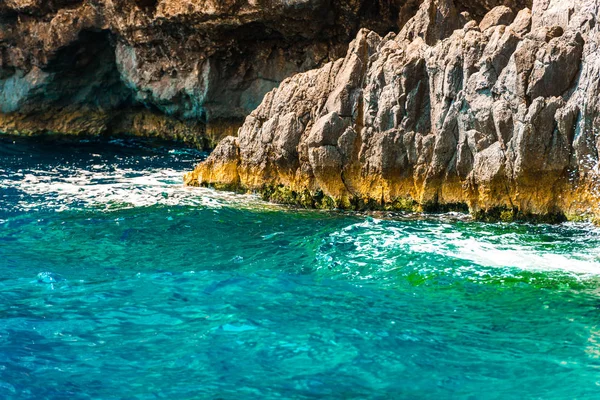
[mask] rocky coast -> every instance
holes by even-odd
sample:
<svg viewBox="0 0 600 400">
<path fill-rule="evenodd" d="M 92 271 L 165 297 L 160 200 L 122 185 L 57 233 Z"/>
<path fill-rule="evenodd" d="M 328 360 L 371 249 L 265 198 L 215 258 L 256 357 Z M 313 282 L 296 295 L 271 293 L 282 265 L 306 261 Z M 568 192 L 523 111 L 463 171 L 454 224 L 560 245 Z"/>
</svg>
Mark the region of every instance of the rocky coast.
<svg viewBox="0 0 600 400">
<path fill-rule="evenodd" d="M 562 221 L 566 219 L 593 219 L 599 216 L 600 183 L 598 157 L 600 146 L 600 33 L 598 23 L 600 4 L 597 0 L 510 2 L 477 2 L 475 11 L 453 0 L 424 0 L 398 33 L 381 34 L 365 29 L 360 31 L 344 58 L 287 79 L 276 89 L 267 94 L 261 105 L 248 116 L 238 134 L 224 139 L 210 157 L 185 178 L 187 184 L 256 191 L 270 200 L 313 207 L 355 209 L 468 210 L 479 219 Z"/>
<path fill-rule="evenodd" d="M 119 136 L 130 135 L 181 141 L 213 151 L 211 157 L 185 176 L 186 184 L 255 192 L 272 201 L 319 208 L 437 211 L 467 210 L 480 219 L 529 219 L 555 221 L 599 218 L 600 70 L 600 0 L 347 0 L 6 0 L 0 3 L 0 133 L 19 135 Z"/>
</svg>

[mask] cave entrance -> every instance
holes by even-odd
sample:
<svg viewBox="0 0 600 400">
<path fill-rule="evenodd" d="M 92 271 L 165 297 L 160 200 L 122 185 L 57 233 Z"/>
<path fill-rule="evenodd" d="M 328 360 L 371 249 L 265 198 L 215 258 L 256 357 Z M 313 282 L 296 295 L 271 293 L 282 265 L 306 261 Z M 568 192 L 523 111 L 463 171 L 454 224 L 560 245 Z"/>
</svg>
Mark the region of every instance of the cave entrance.
<svg viewBox="0 0 600 400">
<path fill-rule="evenodd" d="M 135 0 L 135 2 L 139 8 L 140 8 L 147 12 L 153 13 L 156 9 L 158 4 L 158 0 Z"/>
<path fill-rule="evenodd" d="M 82 31 L 75 42 L 59 50 L 43 70 L 54 75 L 45 92 L 46 102 L 50 101 L 59 106 L 70 106 L 77 105 L 103 109 L 105 110 L 132 105 L 132 92 L 121 80 L 116 62 L 114 41 L 110 32 L 106 30 L 100 31 Z"/>
</svg>

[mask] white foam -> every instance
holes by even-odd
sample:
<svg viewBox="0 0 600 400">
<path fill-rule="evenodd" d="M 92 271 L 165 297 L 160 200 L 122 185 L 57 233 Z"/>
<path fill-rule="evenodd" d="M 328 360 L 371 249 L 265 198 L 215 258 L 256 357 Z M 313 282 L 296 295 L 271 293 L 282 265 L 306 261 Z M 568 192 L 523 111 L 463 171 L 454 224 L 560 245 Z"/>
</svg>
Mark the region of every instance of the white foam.
<svg viewBox="0 0 600 400">
<path fill-rule="evenodd" d="M 539 249 L 533 249 L 524 245 L 514 244 L 508 247 L 504 246 L 500 247 L 494 244 L 475 239 L 468 239 L 449 241 L 457 249 L 450 251 L 441 245 L 438 253 L 473 262 L 479 265 L 490 267 L 513 267 L 525 270 L 561 270 L 585 274 L 600 275 L 600 262 L 597 254 L 588 254 L 577 253 L 577 249 L 570 255 L 546 252 Z"/>
<path fill-rule="evenodd" d="M 23 176 L 20 181 L 8 180 L 3 182 L 2 187 L 6 188 L 13 187 L 32 197 L 19 203 L 19 207 L 24 210 L 37 209 L 41 207 L 54 208 L 59 212 L 79 206 L 108 210 L 159 205 L 183 205 L 219 208 L 228 204 L 245 205 L 251 206 L 262 202 L 255 196 L 220 192 L 206 188 L 192 188 L 184 187 L 182 181 L 184 172 L 172 169 L 139 171 L 124 168 L 111 171 L 92 171 L 85 169 L 69 169 L 66 173 L 46 171 L 34 171 Z"/>
<path fill-rule="evenodd" d="M 585 229 L 590 234 L 577 245 L 572 246 L 568 254 L 544 247 L 544 243 L 524 241 L 522 235 L 511 233 L 499 235 L 491 231 L 482 230 L 482 225 L 472 225 L 478 227 L 477 232 L 462 232 L 444 224 L 432 224 L 416 227 L 403 224 L 390 222 L 384 224 L 377 220 L 366 220 L 333 233 L 326 240 L 333 244 L 352 243 L 356 250 L 347 255 L 351 264 L 358 265 L 371 264 L 376 260 L 384 270 L 397 263 L 395 258 L 402 257 L 409 253 L 426 254 L 435 254 L 464 262 L 464 267 L 514 268 L 533 271 L 561 270 L 579 274 L 600 275 L 600 246 L 593 243 L 600 243 L 600 233 L 596 227 L 564 225 L 559 229 Z M 332 258 L 322 254 L 319 258 L 327 263 Z"/>
</svg>

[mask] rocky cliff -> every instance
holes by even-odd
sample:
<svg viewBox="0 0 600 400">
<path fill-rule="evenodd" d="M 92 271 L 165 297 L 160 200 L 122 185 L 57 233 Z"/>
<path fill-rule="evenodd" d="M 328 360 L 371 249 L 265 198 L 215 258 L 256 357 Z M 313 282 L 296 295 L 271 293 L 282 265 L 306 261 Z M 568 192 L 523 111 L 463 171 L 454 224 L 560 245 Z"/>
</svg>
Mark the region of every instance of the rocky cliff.
<svg viewBox="0 0 600 400">
<path fill-rule="evenodd" d="M 160 136 L 200 142 L 205 136 L 215 141 L 221 136 L 234 133 L 249 113 L 259 105 L 264 95 L 288 76 L 318 67 L 343 56 L 360 27 L 368 27 L 382 34 L 400 27 L 402 8 L 411 9 L 414 2 L 400 0 L 60 0 L 0 0 L 0 132 L 22 134 L 53 132 L 71 134 L 112 134 L 126 132 L 147 136 Z"/>
<path fill-rule="evenodd" d="M 473 2 L 488 13 L 476 13 L 451 0 L 425 0 L 399 33 L 384 36 L 362 29 L 344 58 L 286 80 L 267 95 L 261 105 L 248 116 L 237 137 L 227 137 L 207 160 L 185 177 L 187 184 L 258 191 L 271 200 L 320 207 L 442 210 L 456 208 L 468 209 L 480 218 L 508 219 L 534 217 L 554 220 L 599 216 L 600 192 L 599 161 L 600 139 L 600 0 L 537 0 L 494 7 L 490 2 Z"/>
</svg>

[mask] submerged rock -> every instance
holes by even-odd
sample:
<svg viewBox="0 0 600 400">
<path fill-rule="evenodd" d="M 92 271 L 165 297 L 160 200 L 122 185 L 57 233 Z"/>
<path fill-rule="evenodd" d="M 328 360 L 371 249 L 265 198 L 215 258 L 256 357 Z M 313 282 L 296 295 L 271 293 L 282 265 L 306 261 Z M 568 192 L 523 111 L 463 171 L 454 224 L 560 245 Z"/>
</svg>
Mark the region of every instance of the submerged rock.
<svg viewBox="0 0 600 400">
<path fill-rule="evenodd" d="M 220 187 L 259 191 L 272 200 L 319 207 L 440 209 L 467 207 L 475 216 L 508 219 L 532 216 L 553 220 L 577 217 L 598 217 L 600 213 L 599 141 L 600 117 L 600 51 L 600 0 L 534 0 L 532 4 L 507 1 L 481 15 L 489 2 L 474 2 L 479 12 L 452 0 L 425 0 L 399 33 L 384 36 L 362 29 L 349 48 L 346 57 L 288 79 L 270 93 L 248 117 L 236 136 L 224 140 L 210 157 L 184 178 L 188 185 L 214 185 Z"/>
<path fill-rule="evenodd" d="M 259 104 L 265 94 L 290 75 L 318 67 L 331 60 L 343 57 L 349 43 L 360 27 L 368 27 L 382 33 L 398 29 L 400 9 L 412 2 L 403 0 L 263 0 L 259 1 L 233 0 L 1 0 L 0 5 L 0 132 L 29 135 L 45 133 L 82 134 L 105 134 L 128 133 L 145 136 L 157 136 L 207 144 L 215 143 L 222 137 L 235 133 L 247 115 Z"/>
</svg>

